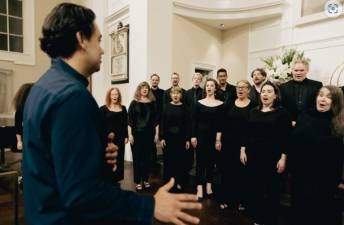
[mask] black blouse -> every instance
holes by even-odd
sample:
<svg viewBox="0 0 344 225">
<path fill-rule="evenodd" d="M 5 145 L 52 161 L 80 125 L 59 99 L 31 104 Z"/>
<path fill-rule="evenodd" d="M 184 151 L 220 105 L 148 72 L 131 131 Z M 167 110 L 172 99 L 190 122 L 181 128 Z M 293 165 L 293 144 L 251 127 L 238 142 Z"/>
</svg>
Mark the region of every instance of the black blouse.
<svg viewBox="0 0 344 225">
<path fill-rule="evenodd" d="M 297 170 L 295 172 L 307 174 L 307 177 L 311 179 L 318 179 L 323 181 L 325 179 L 334 183 L 334 185 L 340 180 L 343 160 L 343 154 L 344 146 L 340 138 L 334 136 L 331 129 L 332 123 L 332 112 L 319 112 L 315 110 L 309 110 L 301 114 L 298 119 L 292 136 L 293 146 L 291 154 L 293 163 Z"/>
<path fill-rule="evenodd" d="M 222 137 L 223 141 L 229 144 L 238 144 L 242 146 L 244 141 L 243 139 L 248 131 L 247 132 L 248 127 L 249 113 L 253 108 L 255 105 L 252 100 L 247 106 L 243 107 L 239 107 L 235 105 L 235 101 L 227 105 L 226 106 L 224 112 L 223 125 L 223 130 Z"/>
<path fill-rule="evenodd" d="M 105 105 L 100 108 L 100 109 L 102 116 L 103 117 L 106 129 L 106 134 L 110 134 L 108 133 L 113 132 L 115 133 L 115 139 L 119 138 L 123 139 L 128 137 L 128 114 L 125 106 L 122 106 L 122 111 L 116 112 L 109 110 L 107 106 Z"/>
<path fill-rule="evenodd" d="M 202 138 L 205 136 L 216 133 L 217 132 L 221 132 L 222 128 L 222 124 L 223 114 L 224 104 L 223 104 L 216 106 L 207 106 L 202 104 L 198 101 L 195 107 L 192 123 L 192 137 Z"/>
<path fill-rule="evenodd" d="M 266 112 L 262 112 L 259 108 L 255 108 L 250 111 L 248 125 L 246 143 L 247 148 L 247 152 L 257 156 L 258 157 L 269 158 L 274 160 L 279 159 L 282 153 L 287 154 L 288 144 L 290 140 L 291 130 L 292 129 L 291 122 L 291 117 L 289 113 L 283 108 L 278 108 L 272 111 Z"/>
<path fill-rule="evenodd" d="M 141 102 L 134 100 L 130 103 L 128 115 L 129 115 L 128 125 L 135 131 L 153 131 L 157 125 L 158 123 L 158 118 L 156 106 L 155 102 Z"/>
<path fill-rule="evenodd" d="M 160 129 L 159 136 L 160 134 L 160 139 L 164 139 L 172 134 L 173 136 L 180 135 L 186 142 L 189 138 L 189 127 L 190 121 L 189 117 L 188 112 L 185 105 L 184 104 L 178 105 L 174 105 L 170 103 L 164 106 L 159 129 Z"/>
</svg>

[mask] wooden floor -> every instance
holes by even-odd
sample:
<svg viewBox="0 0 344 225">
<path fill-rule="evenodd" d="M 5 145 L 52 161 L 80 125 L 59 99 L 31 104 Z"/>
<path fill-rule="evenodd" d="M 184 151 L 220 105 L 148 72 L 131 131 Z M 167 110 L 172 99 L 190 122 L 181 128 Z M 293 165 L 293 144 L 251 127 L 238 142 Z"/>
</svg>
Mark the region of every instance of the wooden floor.
<svg viewBox="0 0 344 225">
<path fill-rule="evenodd" d="M 222 210 L 219 209 L 219 204 L 216 200 L 216 195 L 214 199 L 207 199 L 203 200 L 203 209 L 199 212 L 190 212 L 194 215 L 200 217 L 201 221 L 201 225 L 252 225 L 252 221 L 244 212 L 240 212 L 236 210 L 228 210 L 230 209 Z M 14 225 L 13 210 L 13 206 L 11 202 L 11 195 L 8 194 L 9 188 L 9 181 L 4 179 L 0 180 L 0 225 Z M 130 190 L 136 190 L 133 181 L 132 163 L 126 162 L 125 165 L 125 179 L 121 186 L 123 189 Z M 148 190 L 141 192 L 144 194 L 153 195 L 158 188 L 162 185 L 161 174 L 161 169 L 154 170 L 150 182 L 151 180 L 152 187 Z M 19 200 L 19 219 L 20 225 L 25 225 L 24 211 L 22 195 L 20 193 Z M 16 153 L 6 152 L 6 160 L 11 161 L 20 157 L 21 157 L 21 153 Z M 280 225 L 290 225 L 285 222 L 285 216 L 281 216 L 281 220 Z M 190 193 L 194 191 L 194 188 L 189 187 L 186 191 Z M 157 221 L 153 222 L 156 225 L 164 224 Z M 19 169 L 20 165 L 16 165 L 13 169 Z"/>
</svg>

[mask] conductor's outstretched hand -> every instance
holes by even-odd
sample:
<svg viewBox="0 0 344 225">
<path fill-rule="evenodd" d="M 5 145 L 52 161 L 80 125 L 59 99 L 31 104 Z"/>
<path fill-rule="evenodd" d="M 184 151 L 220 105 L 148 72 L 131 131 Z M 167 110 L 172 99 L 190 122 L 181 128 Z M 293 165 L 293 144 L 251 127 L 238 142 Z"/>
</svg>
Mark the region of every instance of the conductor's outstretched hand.
<svg viewBox="0 0 344 225">
<path fill-rule="evenodd" d="M 155 200 L 154 216 L 157 220 L 168 223 L 172 223 L 177 225 L 192 224 L 197 224 L 201 221 L 196 217 L 184 212 L 184 210 L 200 210 L 203 206 L 197 201 L 198 199 L 196 195 L 188 194 L 173 194 L 168 192 L 174 185 L 174 178 L 171 178 L 169 182 L 160 188 L 154 196 Z"/>
</svg>

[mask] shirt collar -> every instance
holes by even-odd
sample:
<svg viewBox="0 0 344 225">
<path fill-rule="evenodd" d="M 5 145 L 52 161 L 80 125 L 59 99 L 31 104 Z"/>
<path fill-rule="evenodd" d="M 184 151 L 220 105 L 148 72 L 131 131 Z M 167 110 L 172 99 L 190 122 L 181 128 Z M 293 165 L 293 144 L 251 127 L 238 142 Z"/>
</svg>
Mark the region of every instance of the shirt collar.
<svg viewBox="0 0 344 225">
<path fill-rule="evenodd" d="M 52 59 L 52 66 L 55 67 L 56 67 L 64 71 L 80 82 L 85 86 L 87 87 L 89 83 L 89 81 L 84 76 L 79 73 L 73 68 L 65 62 L 60 58 L 56 58 Z"/>
</svg>

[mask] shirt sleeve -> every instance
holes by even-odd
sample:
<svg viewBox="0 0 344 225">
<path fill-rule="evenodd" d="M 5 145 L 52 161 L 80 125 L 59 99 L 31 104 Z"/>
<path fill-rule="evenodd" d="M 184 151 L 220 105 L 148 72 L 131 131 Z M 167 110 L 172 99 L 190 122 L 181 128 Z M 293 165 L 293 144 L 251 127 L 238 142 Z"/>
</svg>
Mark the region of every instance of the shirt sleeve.
<svg viewBox="0 0 344 225">
<path fill-rule="evenodd" d="M 124 138 L 128 138 L 128 114 L 127 110 L 125 106 L 123 106 L 123 110 L 122 108 L 124 114 L 123 118 L 124 118 L 123 124 L 123 128 L 122 129 L 124 133 Z"/>
<path fill-rule="evenodd" d="M 108 224 L 114 223 L 152 224 L 154 209 L 154 201 L 153 197 L 145 196 L 140 196 L 134 192 L 124 191 L 107 183 L 104 175 L 105 161 L 105 146 L 101 136 L 100 118 L 99 110 L 96 103 L 90 94 L 85 91 L 79 91 L 71 96 L 60 104 L 52 113 L 51 120 L 51 150 L 57 185 L 61 201 L 67 213 L 77 220 L 79 224 L 97 224 L 106 222 Z"/>
<path fill-rule="evenodd" d="M 165 139 L 165 133 L 166 119 L 166 115 L 167 105 L 164 105 L 161 116 L 160 120 L 159 131 L 159 138 L 160 140 Z"/>
<path fill-rule="evenodd" d="M 130 103 L 130 105 L 128 111 L 128 124 L 133 130 L 135 127 L 135 109 L 134 109 L 136 104 L 134 100 Z"/>
</svg>

